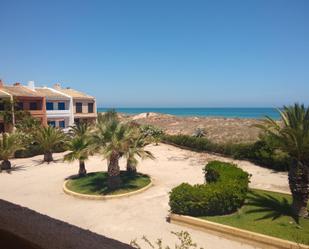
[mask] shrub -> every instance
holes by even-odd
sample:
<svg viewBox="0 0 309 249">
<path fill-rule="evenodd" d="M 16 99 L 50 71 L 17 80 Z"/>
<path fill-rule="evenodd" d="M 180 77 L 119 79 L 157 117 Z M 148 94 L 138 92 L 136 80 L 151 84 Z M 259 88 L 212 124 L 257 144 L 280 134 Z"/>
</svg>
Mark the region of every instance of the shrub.
<svg viewBox="0 0 309 249">
<path fill-rule="evenodd" d="M 261 165 L 275 170 L 286 171 L 289 165 L 289 159 L 287 155 L 279 150 L 275 149 L 276 147 L 273 141 L 269 137 L 265 136 L 261 136 L 257 142 L 249 144 L 235 144 L 231 143 L 223 144 L 214 143 L 204 137 L 197 137 L 186 135 L 164 135 L 163 140 L 165 142 L 184 147 L 199 151 L 206 151 L 223 154 L 224 155 L 230 156 L 236 159 L 245 159 L 250 160 L 256 163 Z"/>
<path fill-rule="evenodd" d="M 208 184 L 198 184 L 193 186 L 187 183 L 183 183 L 170 191 L 170 197 L 169 204 L 172 212 L 179 214 L 196 216 L 217 215 L 228 214 L 234 212 L 243 205 L 248 191 L 249 175 L 235 165 L 217 161 L 212 161 L 204 168 L 205 178 L 208 182 Z"/>
<path fill-rule="evenodd" d="M 148 137 L 152 138 L 153 142 L 156 144 L 158 144 L 160 142 L 163 135 L 163 131 L 160 128 L 149 125 L 144 125 L 140 127 L 140 129 L 141 133 Z"/>
</svg>

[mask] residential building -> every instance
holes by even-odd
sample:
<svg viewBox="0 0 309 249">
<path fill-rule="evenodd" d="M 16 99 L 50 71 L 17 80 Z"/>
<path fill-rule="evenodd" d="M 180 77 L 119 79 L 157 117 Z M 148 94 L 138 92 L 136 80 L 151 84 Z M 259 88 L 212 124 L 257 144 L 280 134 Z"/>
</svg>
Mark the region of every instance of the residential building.
<svg viewBox="0 0 309 249">
<path fill-rule="evenodd" d="M 6 132 L 10 131 L 12 125 L 9 124 L 5 122 L 5 116 L 4 118 L 5 112 L 5 104 L 11 101 L 12 100 L 12 96 L 4 91 L 2 90 L 1 90 L 3 86 L 3 83 L 0 79 L 0 133 Z"/>
<path fill-rule="evenodd" d="M 72 97 L 73 101 L 73 107 L 74 123 L 87 122 L 96 122 L 97 116 L 97 112 L 96 101 L 94 97 L 78 91 L 71 88 L 62 88 L 60 84 L 55 84 L 53 88 L 58 91 L 71 97 Z"/>
<path fill-rule="evenodd" d="M 29 87 L 24 86 L 19 83 L 16 83 L 12 85 L 4 85 L 2 81 L 2 84 L 0 84 L 0 89 L 2 93 L 5 93 L 9 95 L 16 106 L 14 108 L 19 110 L 23 110 L 30 113 L 33 117 L 38 119 L 41 123 L 43 125 L 47 125 L 46 108 L 46 100 L 44 95 L 42 95 L 33 89 Z M 14 126 L 16 119 L 15 121 L 13 116 L 13 124 Z"/>
<path fill-rule="evenodd" d="M 35 87 L 36 92 L 40 94 L 45 96 L 46 100 L 46 106 L 47 124 L 54 127 L 58 127 L 64 129 L 65 129 L 74 124 L 73 107 L 73 102 L 72 97 L 71 97 L 52 88 L 44 87 Z"/>
<path fill-rule="evenodd" d="M 54 88 L 44 87 L 35 87 L 34 82 L 30 80 L 27 86 L 23 86 L 19 82 L 12 85 L 4 85 L 0 79 L 0 114 L 4 109 L 3 101 L 7 99 L 14 102 L 14 111 L 19 110 L 23 110 L 28 112 L 35 118 L 39 119 L 42 125 L 49 125 L 65 129 L 71 126 L 75 123 L 84 122 L 96 122 L 97 116 L 96 103 L 95 98 L 86 94 L 70 88 L 62 88 L 59 84 L 55 84 Z M 2 116 L 0 115 L 0 132 L 10 131 L 16 120 L 12 114 L 12 125 L 6 124 L 4 121 Z"/>
</svg>

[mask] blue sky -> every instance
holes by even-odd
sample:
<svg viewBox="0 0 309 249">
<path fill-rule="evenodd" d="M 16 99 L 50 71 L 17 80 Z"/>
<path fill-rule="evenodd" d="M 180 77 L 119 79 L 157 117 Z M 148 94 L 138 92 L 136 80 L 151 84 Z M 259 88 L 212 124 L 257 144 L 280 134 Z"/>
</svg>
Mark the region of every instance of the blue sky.
<svg viewBox="0 0 309 249">
<path fill-rule="evenodd" d="M 97 97 L 99 106 L 110 107 L 251 107 L 279 106 L 296 102 L 309 103 L 309 1 L 305 0 L 221 0 L 211 1 L 183 0 L 155 0 L 66 1 L 28 1 L 1 0 L 0 41 L 0 76 L 6 83 L 20 82 L 25 83 L 29 80 L 34 80 L 37 85 L 51 85 L 56 82 L 84 91 Z"/>
</svg>

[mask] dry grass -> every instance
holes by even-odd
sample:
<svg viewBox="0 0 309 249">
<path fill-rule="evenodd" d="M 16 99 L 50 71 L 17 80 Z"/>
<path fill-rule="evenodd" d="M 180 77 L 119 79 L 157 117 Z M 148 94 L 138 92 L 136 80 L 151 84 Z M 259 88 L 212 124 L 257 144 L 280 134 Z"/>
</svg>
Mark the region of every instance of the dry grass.
<svg viewBox="0 0 309 249">
<path fill-rule="evenodd" d="M 181 134 L 192 135 L 197 128 L 201 128 L 205 129 L 206 135 L 207 138 L 214 142 L 223 143 L 233 142 L 234 143 L 248 143 L 256 141 L 260 132 L 258 128 L 254 127 L 259 121 L 255 119 L 222 118 L 208 117 L 179 117 L 170 115 L 149 113 L 148 118 L 146 114 L 141 114 L 133 116 L 125 115 L 121 115 L 122 119 L 127 121 L 132 120 L 140 124 L 147 124 L 156 126 L 161 128 L 167 133 L 172 135 L 177 134 Z"/>
</svg>

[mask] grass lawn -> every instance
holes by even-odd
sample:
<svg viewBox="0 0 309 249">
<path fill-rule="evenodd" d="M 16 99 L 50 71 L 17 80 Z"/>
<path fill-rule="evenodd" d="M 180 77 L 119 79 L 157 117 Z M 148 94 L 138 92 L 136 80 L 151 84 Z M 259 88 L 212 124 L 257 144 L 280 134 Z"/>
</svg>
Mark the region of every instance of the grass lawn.
<svg viewBox="0 0 309 249">
<path fill-rule="evenodd" d="M 290 195 L 260 190 L 252 190 L 249 194 L 245 205 L 236 213 L 224 216 L 200 217 L 200 218 L 211 221 L 251 231 L 288 240 L 309 245 L 309 219 L 304 219 L 302 218 L 298 219 L 291 214 L 290 204 L 292 199 Z"/>
<path fill-rule="evenodd" d="M 151 182 L 149 176 L 142 174 L 138 173 L 135 175 L 128 175 L 125 171 L 121 171 L 122 186 L 119 188 L 112 191 L 108 189 L 107 184 L 107 179 L 108 177 L 107 172 L 98 172 L 90 173 L 83 177 L 74 179 L 70 179 L 67 183 L 66 187 L 70 190 L 79 193 L 83 194 L 98 195 L 113 195 L 126 193 L 134 191 L 142 188 L 146 186 Z"/>
</svg>

